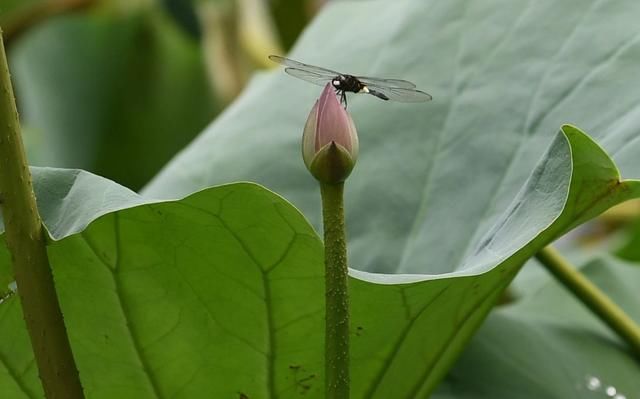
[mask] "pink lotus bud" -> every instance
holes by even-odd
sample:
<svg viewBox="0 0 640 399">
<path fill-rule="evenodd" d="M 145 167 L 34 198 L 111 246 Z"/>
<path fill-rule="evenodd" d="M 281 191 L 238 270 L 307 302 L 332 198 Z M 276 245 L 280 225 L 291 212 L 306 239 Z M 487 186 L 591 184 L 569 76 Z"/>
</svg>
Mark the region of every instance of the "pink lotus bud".
<svg viewBox="0 0 640 399">
<path fill-rule="evenodd" d="M 302 147 L 303 159 L 307 167 L 314 177 L 324 183 L 338 183 L 344 181 L 350 174 L 355 164 L 358 153 L 358 141 L 356 128 L 350 115 L 342 106 L 338 100 L 332 86 L 327 84 L 311 111 L 308 118 L 303 132 Z"/>
</svg>

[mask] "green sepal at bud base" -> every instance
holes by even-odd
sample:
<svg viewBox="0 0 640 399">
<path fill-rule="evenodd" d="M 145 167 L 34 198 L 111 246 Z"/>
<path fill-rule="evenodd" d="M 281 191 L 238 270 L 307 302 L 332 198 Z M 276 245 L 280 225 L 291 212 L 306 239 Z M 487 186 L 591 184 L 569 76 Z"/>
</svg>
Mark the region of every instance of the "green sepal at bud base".
<svg viewBox="0 0 640 399">
<path fill-rule="evenodd" d="M 355 165 L 356 161 L 351 155 L 349 151 L 335 142 L 331 142 L 320 149 L 313 158 L 308 168 L 312 175 L 319 181 L 323 183 L 332 184 L 341 183 L 349 176 Z"/>
</svg>

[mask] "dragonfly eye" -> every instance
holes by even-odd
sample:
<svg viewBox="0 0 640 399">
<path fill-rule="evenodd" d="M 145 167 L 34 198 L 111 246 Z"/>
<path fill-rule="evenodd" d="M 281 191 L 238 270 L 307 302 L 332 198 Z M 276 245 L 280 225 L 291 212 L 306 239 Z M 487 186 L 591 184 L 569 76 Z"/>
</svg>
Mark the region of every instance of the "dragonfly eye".
<svg viewBox="0 0 640 399">
<path fill-rule="evenodd" d="M 336 79 L 332 81 L 333 86 L 338 87 L 339 87 L 341 82 L 339 81 L 341 80 Z"/>
</svg>

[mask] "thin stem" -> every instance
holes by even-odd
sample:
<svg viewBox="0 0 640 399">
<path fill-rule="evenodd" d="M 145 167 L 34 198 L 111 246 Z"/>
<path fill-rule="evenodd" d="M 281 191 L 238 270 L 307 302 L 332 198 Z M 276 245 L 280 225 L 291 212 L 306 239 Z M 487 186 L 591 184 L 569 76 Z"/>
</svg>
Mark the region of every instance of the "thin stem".
<svg viewBox="0 0 640 399">
<path fill-rule="evenodd" d="M 553 247 L 548 246 L 537 253 L 536 257 L 554 276 L 607 325 L 625 341 L 629 344 L 636 354 L 640 355 L 640 326 L 603 292 L 582 274 Z"/>
<path fill-rule="evenodd" d="M 240 92 L 246 83 L 248 76 L 243 72 L 239 40 L 237 33 L 237 6 L 231 2 L 224 3 L 214 2 L 201 2 L 196 9 L 203 34 L 202 43 L 208 75 L 218 94 L 227 102 L 231 102 Z"/>
<path fill-rule="evenodd" d="M 24 316 L 46 397 L 50 399 L 76 399 L 84 397 L 55 290 L 53 279 L 47 255 L 45 235 L 37 208 L 23 145 L 20 134 L 20 129 L 3 42 L 0 34 L 0 196 L 6 233 L 6 241 L 12 260 L 15 277 Z"/>
<path fill-rule="evenodd" d="M 349 399 L 349 309 L 347 257 L 343 197 L 344 183 L 330 184 L 321 183 L 321 191 L 323 211 L 325 255 L 325 286 L 326 314 L 325 347 L 325 385 L 326 389 L 325 398 L 330 399 Z"/>
</svg>

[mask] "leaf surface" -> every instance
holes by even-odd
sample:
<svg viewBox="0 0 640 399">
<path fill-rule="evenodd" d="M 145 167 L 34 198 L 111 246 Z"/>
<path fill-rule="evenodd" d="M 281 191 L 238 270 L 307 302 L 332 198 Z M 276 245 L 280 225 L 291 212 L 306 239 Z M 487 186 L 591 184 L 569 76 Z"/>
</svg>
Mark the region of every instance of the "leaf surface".
<svg viewBox="0 0 640 399">
<path fill-rule="evenodd" d="M 496 398 L 541 399 L 566 398 L 576 399 L 613 397 L 632 398 L 640 389 L 640 373 L 637 362 L 626 345 L 564 288 L 547 274 L 539 281 L 518 276 L 519 283 L 527 285 L 526 293 L 512 305 L 502 307 L 491 313 L 435 395 L 433 399 L 491 399 Z M 638 323 L 640 318 L 637 290 L 633 283 L 640 280 L 640 268 L 605 255 L 593 258 L 584 264 L 581 271 L 608 295 Z M 531 268 L 543 268 L 532 262 Z"/>
</svg>

